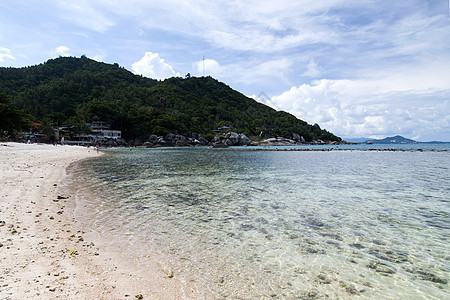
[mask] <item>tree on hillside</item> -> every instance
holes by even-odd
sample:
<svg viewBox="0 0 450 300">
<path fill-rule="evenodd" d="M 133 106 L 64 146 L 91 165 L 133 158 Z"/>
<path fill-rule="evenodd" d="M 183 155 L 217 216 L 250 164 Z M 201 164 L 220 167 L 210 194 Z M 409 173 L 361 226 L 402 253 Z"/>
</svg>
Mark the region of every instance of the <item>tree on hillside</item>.
<svg viewBox="0 0 450 300">
<path fill-rule="evenodd" d="M 14 136 L 18 131 L 27 130 L 29 121 L 27 116 L 23 111 L 18 109 L 14 107 L 10 98 L 7 94 L 0 93 L 0 136 Z"/>
<path fill-rule="evenodd" d="M 10 95 L 15 107 L 31 115 L 33 119 L 42 124 L 46 121 L 54 127 L 63 125 L 81 129 L 80 124 L 97 120 L 104 121 L 114 129 L 122 130 L 122 137 L 126 140 L 143 139 L 150 134 L 155 133 L 163 135 L 167 132 L 186 134 L 193 132 L 207 136 L 213 136 L 222 123 L 236 131 L 251 136 L 278 136 L 291 137 L 293 133 L 299 134 L 308 142 L 316 139 L 339 141 L 338 137 L 317 126 L 310 125 L 289 113 L 277 111 L 244 95 L 225 84 L 209 76 L 195 77 L 188 73 L 185 78 L 175 77 L 160 81 L 135 75 L 116 64 L 101 63 L 87 58 L 61 57 L 36 66 L 24 68 L 0 68 L 0 91 Z"/>
</svg>

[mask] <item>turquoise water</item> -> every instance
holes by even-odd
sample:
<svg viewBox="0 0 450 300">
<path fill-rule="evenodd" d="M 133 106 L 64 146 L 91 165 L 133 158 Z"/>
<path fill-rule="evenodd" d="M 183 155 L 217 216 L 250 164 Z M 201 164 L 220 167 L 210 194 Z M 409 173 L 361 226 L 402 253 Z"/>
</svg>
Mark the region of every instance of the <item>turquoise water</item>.
<svg viewBox="0 0 450 300">
<path fill-rule="evenodd" d="M 85 161 L 72 173 L 84 187 L 78 187 L 79 216 L 88 221 L 87 226 L 94 230 L 111 233 L 118 239 L 128 239 L 141 245 L 153 245 L 171 257 L 171 262 L 178 268 L 187 270 L 221 299 L 344 299 L 353 297 L 377 299 L 449 299 L 450 249 L 450 153 L 441 144 L 439 150 L 411 151 L 241 151 L 204 148 L 148 149 L 124 149 L 110 150 L 108 155 L 96 160 Z"/>
</svg>

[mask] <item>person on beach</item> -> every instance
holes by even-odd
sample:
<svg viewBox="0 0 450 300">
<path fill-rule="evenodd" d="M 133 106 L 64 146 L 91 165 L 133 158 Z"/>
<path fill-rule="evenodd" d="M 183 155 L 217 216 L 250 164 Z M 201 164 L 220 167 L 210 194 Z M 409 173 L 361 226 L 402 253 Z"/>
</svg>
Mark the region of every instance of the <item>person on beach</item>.
<svg viewBox="0 0 450 300">
<path fill-rule="evenodd" d="M 99 145 L 97 143 L 96 148 L 97 153 L 99 153 Z"/>
</svg>

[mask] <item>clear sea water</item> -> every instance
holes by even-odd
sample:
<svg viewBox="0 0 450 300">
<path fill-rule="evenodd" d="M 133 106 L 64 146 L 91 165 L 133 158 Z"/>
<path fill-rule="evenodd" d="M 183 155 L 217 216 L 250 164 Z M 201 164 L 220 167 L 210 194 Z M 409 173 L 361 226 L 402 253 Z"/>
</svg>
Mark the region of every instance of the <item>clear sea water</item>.
<svg viewBox="0 0 450 300">
<path fill-rule="evenodd" d="M 186 270 L 221 299 L 450 299 L 450 144 L 395 145 L 396 151 L 375 151 L 392 145 L 316 146 L 307 149 L 334 151 L 244 151 L 252 148 L 226 149 L 195 148 L 151 149 L 115 149 L 99 159 L 85 161 L 72 171 L 78 190 L 78 214 L 92 231 L 107 232 L 119 240 L 127 239 L 141 245 L 143 255 L 148 244 L 169 255 L 176 268 Z M 275 147 L 281 150 L 305 150 L 305 147 Z"/>
</svg>

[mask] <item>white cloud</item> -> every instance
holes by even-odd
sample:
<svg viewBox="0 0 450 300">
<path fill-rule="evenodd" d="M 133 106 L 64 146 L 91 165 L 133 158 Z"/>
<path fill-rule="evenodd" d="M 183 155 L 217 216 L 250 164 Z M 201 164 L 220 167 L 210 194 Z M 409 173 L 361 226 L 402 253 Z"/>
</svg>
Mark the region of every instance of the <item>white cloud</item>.
<svg viewBox="0 0 450 300">
<path fill-rule="evenodd" d="M 220 65 L 216 60 L 212 59 L 205 59 L 195 63 L 195 67 L 198 74 L 205 75 L 210 75 L 216 77 L 221 73 L 222 69 Z"/>
<path fill-rule="evenodd" d="M 235 50 L 247 50 L 264 52 L 268 53 L 301 45 L 324 43 L 334 43 L 339 40 L 334 29 L 325 26 L 325 22 L 329 20 L 325 15 L 326 11 L 334 6 L 348 6 L 345 1 L 302 1 L 282 0 L 275 3 L 262 3 L 255 1 L 218 1 L 212 2 L 204 0 L 196 1 L 155 1 L 133 0 L 125 2 L 101 0 L 95 1 L 81 0 L 72 3 L 62 0 L 53 0 L 57 5 L 60 11 L 58 16 L 77 25 L 97 32 L 104 33 L 118 24 L 121 20 L 130 20 L 142 29 L 159 29 L 184 35 L 200 37 L 219 47 Z"/>
<path fill-rule="evenodd" d="M 101 1 L 80 0 L 76 1 L 54 0 L 59 10 L 56 15 L 61 18 L 70 21 L 78 26 L 86 28 L 90 30 L 102 33 L 105 32 L 116 24 L 113 20 L 114 18 L 108 14 L 108 8 L 109 3 Z"/>
<path fill-rule="evenodd" d="M 70 49 L 68 47 L 64 46 L 60 46 L 55 49 L 56 53 L 60 56 L 71 56 Z"/>
<path fill-rule="evenodd" d="M 11 59 L 14 60 L 15 58 L 11 53 L 10 49 L 4 47 L 0 47 L 0 62 L 4 62 L 6 58 L 7 59 Z"/>
<path fill-rule="evenodd" d="M 93 56 L 88 56 L 89 58 L 94 60 L 100 62 L 104 61 L 105 56 L 102 54 L 97 54 Z"/>
<path fill-rule="evenodd" d="M 450 89 L 435 89 L 392 91 L 380 93 L 379 86 L 371 82 L 344 80 L 329 80 L 323 79 L 310 84 L 304 84 L 294 87 L 278 96 L 272 98 L 267 104 L 279 109 L 285 110 L 310 123 L 318 123 L 324 128 L 340 136 L 349 137 L 386 136 L 400 134 L 419 139 L 441 139 L 450 140 L 449 132 L 450 128 Z"/>
<path fill-rule="evenodd" d="M 264 91 L 269 95 L 279 94 L 274 98 L 278 105 L 310 122 L 315 122 L 340 135 L 384 134 L 388 130 L 425 136 L 424 132 L 438 132 L 448 136 L 448 98 L 445 93 L 450 85 L 450 24 L 448 20 L 448 5 L 446 1 L 325 0 L 231 1 L 227 0 L 207 1 L 174 0 L 160 1 L 136 0 L 123 1 L 109 0 L 81 0 L 74 2 L 62 0 L 49 0 L 44 7 L 36 1 L 21 1 L 4 4 L 5 13 L 20 13 L 20 17 L 0 19 L 0 25 L 8 30 L 0 34 L 14 52 L 17 64 L 22 65 L 39 62 L 42 57 L 30 59 L 38 53 L 55 53 L 52 45 L 50 49 L 44 47 L 58 43 L 77 44 L 85 53 L 92 49 L 105 49 L 103 57 L 126 66 L 131 65 L 130 57 L 135 57 L 147 49 L 170 56 L 172 63 L 185 72 L 203 74 L 203 61 L 197 61 L 204 52 L 215 58 L 205 60 L 205 72 L 248 94 Z M 149 53 L 133 65 L 133 72 L 156 78 L 164 78 L 177 75 L 172 66 L 163 61 L 157 53 Z M 0 60 L 11 59 L 11 53 L 0 49 Z M 30 57 L 27 63 L 23 63 L 22 57 Z M 34 18 L 24 18 L 28 14 Z"/>
<path fill-rule="evenodd" d="M 132 68 L 134 73 L 147 77 L 155 79 L 164 79 L 181 75 L 175 72 L 172 66 L 166 63 L 164 59 L 160 58 L 159 53 L 146 52 L 144 56 L 138 61 L 132 64 Z"/>
<path fill-rule="evenodd" d="M 315 61 L 313 58 L 309 61 L 306 71 L 303 74 L 303 76 L 309 77 L 313 77 L 313 78 L 317 77 L 321 75 L 321 72 L 319 66 Z"/>
<path fill-rule="evenodd" d="M 368 53 L 357 48 L 360 44 L 366 49 L 385 55 L 389 55 L 421 51 L 421 45 L 428 49 L 431 41 L 446 43 L 442 38 L 442 31 L 448 32 L 448 26 L 445 15 L 437 15 L 435 10 L 423 5 L 423 1 L 417 0 L 410 1 L 407 6 L 401 1 L 397 3 L 388 3 L 382 0 L 347 1 L 343 0 L 305 0 L 301 1 L 281 0 L 272 3 L 253 0 L 245 1 L 212 1 L 201 0 L 197 1 L 179 0 L 157 1 L 131 0 L 126 2 L 105 0 L 80 0 L 72 3 L 62 0 L 53 0 L 60 10 L 57 15 L 79 26 L 103 33 L 114 27 L 120 22 L 132 23 L 133 28 L 137 27 L 142 30 L 155 29 L 188 37 L 196 37 L 209 42 L 214 46 L 230 50 L 272 53 L 304 46 L 318 45 L 317 51 L 323 52 L 330 50 L 325 45 L 336 47 L 343 52 L 350 51 L 361 56 Z M 407 45 L 419 46 L 403 48 L 405 40 Z M 393 51 L 382 51 L 388 46 Z"/>
<path fill-rule="evenodd" d="M 276 84 L 281 86 L 292 85 L 289 79 L 289 76 L 292 71 L 292 66 L 296 62 L 287 58 L 278 58 L 270 56 L 266 59 L 250 58 L 248 60 L 244 59 L 236 61 L 231 64 L 222 66 L 222 77 L 228 81 L 226 82 L 238 82 L 244 85 L 253 87 L 260 86 L 258 93 L 263 90 L 269 93 L 271 92 L 266 88 Z"/>
</svg>

